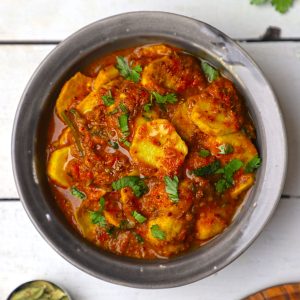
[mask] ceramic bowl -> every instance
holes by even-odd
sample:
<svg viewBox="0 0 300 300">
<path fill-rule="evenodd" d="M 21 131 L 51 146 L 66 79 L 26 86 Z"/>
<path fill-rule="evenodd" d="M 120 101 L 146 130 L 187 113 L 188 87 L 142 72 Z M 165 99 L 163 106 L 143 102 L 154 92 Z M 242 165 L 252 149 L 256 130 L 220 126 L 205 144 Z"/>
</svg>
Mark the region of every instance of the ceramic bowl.
<svg viewBox="0 0 300 300">
<path fill-rule="evenodd" d="M 12 154 L 15 179 L 21 200 L 30 218 L 40 233 L 58 253 L 75 266 L 92 275 L 107 281 L 123 285 L 142 288 L 163 288 L 179 286 L 199 280 L 220 270 L 239 256 L 252 243 L 262 230 L 274 211 L 281 194 L 285 176 L 287 155 L 285 129 L 276 98 L 268 82 L 258 67 L 240 46 L 220 31 L 205 23 L 179 15 L 161 12 L 135 12 L 114 16 L 94 23 L 80 30 L 62 42 L 45 58 L 31 78 L 25 90 L 16 114 L 12 142 Z M 46 170 L 46 154 L 47 130 L 57 96 L 64 82 L 76 72 L 97 57 L 104 55 L 115 50 L 150 43 L 167 43 L 180 47 L 197 56 L 207 59 L 233 81 L 245 100 L 257 129 L 257 143 L 263 163 L 257 175 L 257 180 L 230 226 L 221 234 L 205 245 L 198 249 L 167 260 L 141 260 L 118 256 L 95 247 L 80 236 L 68 223 L 54 201 L 48 182 Z"/>
</svg>

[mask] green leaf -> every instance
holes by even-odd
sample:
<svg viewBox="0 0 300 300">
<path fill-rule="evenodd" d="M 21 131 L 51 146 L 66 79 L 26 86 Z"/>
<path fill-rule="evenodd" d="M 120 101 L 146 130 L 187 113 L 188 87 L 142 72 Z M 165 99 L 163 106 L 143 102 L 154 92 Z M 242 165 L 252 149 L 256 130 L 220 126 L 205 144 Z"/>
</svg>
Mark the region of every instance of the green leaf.
<svg viewBox="0 0 300 300">
<path fill-rule="evenodd" d="M 125 187 L 130 187 L 133 191 L 134 195 L 137 197 L 139 197 L 148 192 L 148 188 L 143 179 L 137 176 L 126 176 L 112 183 L 112 188 L 115 190 L 119 190 Z"/>
<path fill-rule="evenodd" d="M 152 92 L 152 96 L 153 95 L 155 99 L 158 104 L 166 104 L 168 103 L 173 104 L 177 102 L 178 100 L 176 94 L 172 93 L 164 95 L 162 95 L 156 92 Z"/>
<path fill-rule="evenodd" d="M 250 3 L 254 5 L 260 5 L 265 3 L 269 0 L 251 0 Z"/>
<path fill-rule="evenodd" d="M 151 233 L 153 237 L 161 240 L 165 240 L 166 237 L 166 233 L 160 229 L 159 225 L 155 224 L 151 226 Z"/>
<path fill-rule="evenodd" d="M 133 210 L 132 215 L 136 220 L 137 221 L 140 223 L 142 223 L 146 221 L 148 219 L 141 214 L 136 211 L 134 211 Z"/>
<path fill-rule="evenodd" d="M 274 6 L 277 11 L 283 14 L 286 13 L 293 4 L 293 0 L 271 0 L 272 5 Z"/>
<path fill-rule="evenodd" d="M 111 90 L 109 90 L 106 95 L 104 95 L 101 97 L 105 106 L 112 106 L 110 105 L 114 104 L 114 98 L 112 97 Z"/>
<path fill-rule="evenodd" d="M 261 158 L 257 155 L 253 157 L 247 164 L 245 168 L 245 172 L 248 173 L 250 173 L 255 172 L 253 171 L 261 166 Z"/>
<path fill-rule="evenodd" d="M 78 189 L 77 187 L 73 186 L 71 188 L 71 194 L 76 197 L 82 200 L 86 199 L 86 194 Z"/>
<path fill-rule="evenodd" d="M 231 154 L 234 150 L 233 146 L 230 144 L 223 144 L 217 147 L 219 149 L 219 153 L 217 154 L 221 154 L 223 155 L 227 154 Z"/>
<path fill-rule="evenodd" d="M 128 147 L 132 146 L 131 145 L 131 143 L 125 138 L 127 137 L 122 137 L 121 139 L 120 137 L 120 142 L 127 146 Z"/>
<path fill-rule="evenodd" d="M 197 168 L 191 172 L 197 176 L 205 176 L 213 174 L 219 169 L 221 165 L 219 160 L 216 160 L 211 163 L 203 167 Z"/>
<path fill-rule="evenodd" d="M 199 156 L 204 158 L 210 156 L 211 155 L 210 151 L 205 149 L 201 149 L 199 152 Z"/>
<path fill-rule="evenodd" d="M 138 243 L 143 243 L 144 241 L 144 240 L 141 235 L 140 235 L 137 233 L 133 231 L 134 232 L 132 232 L 136 239 Z"/>
<path fill-rule="evenodd" d="M 152 104 L 153 103 L 148 103 L 144 105 L 143 108 L 145 112 L 149 112 L 151 110 Z"/>
<path fill-rule="evenodd" d="M 168 195 L 170 199 L 173 203 L 178 203 L 179 199 L 178 192 L 178 186 L 179 180 L 177 176 L 174 176 L 172 180 L 169 176 L 165 176 L 164 178 L 165 186 L 165 190 Z"/>
<path fill-rule="evenodd" d="M 222 193 L 226 190 L 231 186 L 225 179 L 221 179 L 219 180 L 215 183 L 216 192 L 217 191 L 218 193 Z"/>
<path fill-rule="evenodd" d="M 93 224 L 96 224 L 102 226 L 100 227 L 104 227 L 108 224 L 107 223 L 105 218 L 100 211 L 92 211 L 88 212 L 90 213 L 90 219 Z"/>
<path fill-rule="evenodd" d="M 210 83 L 217 79 L 219 76 L 219 72 L 209 64 L 206 62 L 205 61 L 201 61 L 201 66 L 204 73 L 207 78 L 207 79 Z"/>
<path fill-rule="evenodd" d="M 129 66 L 127 61 L 126 61 L 124 57 L 120 56 L 117 56 L 116 59 L 117 63 L 116 67 L 119 71 L 120 73 L 125 79 L 130 80 L 136 83 L 138 82 L 140 78 L 140 74 L 142 71 L 142 69 L 140 65 L 133 66 Z"/>
<path fill-rule="evenodd" d="M 114 141 L 110 141 L 108 142 L 110 146 L 114 149 L 118 149 L 119 147 L 118 143 Z"/>
<path fill-rule="evenodd" d="M 119 116 L 118 121 L 119 119 L 119 125 L 122 132 L 125 133 L 123 132 L 127 132 L 129 131 L 128 122 L 128 115 L 126 114 L 121 114 L 123 115 Z"/>
<path fill-rule="evenodd" d="M 105 198 L 103 197 L 101 197 L 99 201 L 100 210 L 98 211 L 102 212 L 104 210 L 105 206 Z"/>
</svg>

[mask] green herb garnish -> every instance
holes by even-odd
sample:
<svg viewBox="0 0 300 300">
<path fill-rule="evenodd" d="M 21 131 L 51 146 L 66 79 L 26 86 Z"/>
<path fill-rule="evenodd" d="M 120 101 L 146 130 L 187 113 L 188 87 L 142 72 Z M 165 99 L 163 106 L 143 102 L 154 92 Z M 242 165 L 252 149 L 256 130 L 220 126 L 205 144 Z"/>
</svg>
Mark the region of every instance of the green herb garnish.
<svg viewBox="0 0 300 300">
<path fill-rule="evenodd" d="M 277 11 L 283 14 L 286 13 L 293 4 L 294 1 L 292 0 L 271 0 L 271 3 Z M 256 5 L 260 5 L 264 4 L 268 2 L 270 2 L 270 0 L 251 0 L 250 3 Z"/>
<path fill-rule="evenodd" d="M 77 187 L 73 186 L 71 188 L 71 194 L 76 197 L 82 200 L 86 199 L 86 194 L 78 189 Z"/>
<path fill-rule="evenodd" d="M 159 225 L 156 224 L 151 226 L 151 233 L 153 237 L 161 240 L 165 240 L 166 236 L 166 233 L 162 230 L 160 229 Z"/>
<path fill-rule="evenodd" d="M 217 147 L 219 149 L 219 153 L 217 154 L 221 154 L 224 155 L 233 153 L 234 149 L 232 145 L 230 144 L 223 144 Z"/>
<path fill-rule="evenodd" d="M 118 121 L 119 119 L 119 125 L 122 132 L 125 133 L 123 132 L 127 132 L 129 131 L 128 122 L 128 115 L 126 114 L 121 114 L 123 115 L 119 116 Z"/>
<path fill-rule="evenodd" d="M 205 61 L 201 61 L 201 66 L 204 73 L 207 78 L 207 79 L 210 83 L 217 79 L 219 76 L 219 72 L 209 64 L 206 62 Z"/>
<path fill-rule="evenodd" d="M 108 141 L 109 145 L 114 149 L 118 149 L 119 147 L 118 143 L 114 141 Z"/>
<path fill-rule="evenodd" d="M 136 239 L 138 243 L 143 243 L 144 241 L 144 240 L 141 235 L 140 235 L 137 233 L 133 231 L 134 232 L 132 232 Z"/>
<path fill-rule="evenodd" d="M 241 160 L 237 159 L 232 159 L 228 164 L 223 167 L 225 168 L 221 168 L 214 173 L 219 174 L 223 174 L 223 178 L 217 181 L 215 185 L 216 190 L 218 193 L 222 193 L 223 192 L 229 188 L 234 184 L 233 176 L 235 172 L 239 170 L 243 165 L 243 163 Z"/>
<path fill-rule="evenodd" d="M 149 112 L 151 110 L 152 104 L 153 103 L 148 103 L 144 105 L 143 108 L 145 112 Z"/>
<path fill-rule="evenodd" d="M 126 176 L 112 183 L 112 188 L 115 190 L 119 190 L 125 187 L 130 187 L 133 191 L 134 195 L 137 197 L 139 197 L 148 192 L 148 188 L 143 179 L 137 176 Z"/>
<path fill-rule="evenodd" d="M 134 211 L 133 210 L 132 215 L 136 220 L 137 221 L 140 223 L 142 223 L 146 221 L 148 219 L 141 214 L 136 211 Z"/>
<path fill-rule="evenodd" d="M 112 106 L 110 105 L 114 104 L 114 99 L 112 95 L 111 90 L 109 90 L 106 95 L 104 95 L 101 97 L 105 106 Z"/>
<path fill-rule="evenodd" d="M 152 92 L 152 96 L 153 95 L 155 99 L 158 104 L 166 104 L 168 103 L 173 104 L 177 102 L 178 100 L 176 94 L 172 93 L 164 95 L 162 95 L 156 92 Z"/>
<path fill-rule="evenodd" d="M 253 171 L 261 166 L 261 158 L 257 155 L 253 157 L 247 164 L 245 168 L 245 172 L 248 173 L 250 173 L 255 172 Z"/>
<path fill-rule="evenodd" d="M 99 201 L 99 208 L 100 206 L 99 210 L 100 212 L 104 212 L 103 211 L 105 207 L 105 198 L 103 197 L 101 197 Z"/>
<path fill-rule="evenodd" d="M 107 114 L 112 115 L 113 115 L 117 113 L 118 112 L 118 108 L 116 108 Z"/>
<path fill-rule="evenodd" d="M 138 82 L 140 78 L 140 74 L 142 71 L 142 67 L 139 65 L 133 66 L 128 64 L 124 57 L 120 56 L 117 56 L 116 59 L 117 63 L 116 68 L 118 69 L 120 73 L 125 79 L 130 80 L 136 83 Z"/>
<path fill-rule="evenodd" d="M 207 176 L 213 174 L 219 169 L 221 165 L 219 160 L 216 160 L 211 163 L 203 167 L 197 168 L 191 172 L 197 176 Z"/>
<path fill-rule="evenodd" d="M 127 113 L 128 111 L 128 109 L 124 103 L 120 103 L 120 105 L 119 106 L 122 112 Z"/>
<path fill-rule="evenodd" d="M 100 211 L 91 211 L 89 212 L 90 214 L 90 218 L 92 223 L 95 224 L 100 225 L 102 227 L 106 227 L 107 223 L 105 218 Z"/>
<path fill-rule="evenodd" d="M 173 203 L 178 203 L 179 199 L 178 192 L 178 186 L 179 180 L 177 176 L 174 176 L 172 180 L 169 176 L 165 176 L 164 178 L 165 186 L 166 193 L 167 193 L 170 199 Z"/>
<path fill-rule="evenodd" d="M 131 143 L 125 138 L 127 137 L 122 137 L 121 139 L 120 137 L 120 142 L 121 142 L 128 147 L 132 146 L 131 145 Z"/>
<path fill-rule="evenodd" d="M 201 149 L 199 152 L 199 156 L 203 157 L 203 158 L 207 157 L 211 155 L 210 151 L 205 149 Z"/>
</svg>

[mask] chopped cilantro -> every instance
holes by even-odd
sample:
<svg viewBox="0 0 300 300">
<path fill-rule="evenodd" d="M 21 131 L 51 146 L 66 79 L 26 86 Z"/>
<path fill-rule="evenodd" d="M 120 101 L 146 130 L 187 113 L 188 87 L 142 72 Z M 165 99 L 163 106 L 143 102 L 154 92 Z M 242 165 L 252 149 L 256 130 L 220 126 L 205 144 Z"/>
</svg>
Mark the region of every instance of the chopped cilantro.
<svg viewBox="0 0 300 300">
<path fill-rule="evenodd" d="M 128 64 L 124 57 L 120 56 L 117 56 L 116 59 L 117 62 L 116 67 L 119 71 L 120 73 L 125 79 L 130 80 L 136 83 L 138 82 L 140 78 L 140 74 L 142 71 L 142 69 L 140 65 L 133 66 Z"/>
<path fill-rule="evenodd" d="M 191 172 L 197 176 L 205 176 L 213 174 L 219 169 L 221 165 L 219 160 L 216 160 L 211 163 L 203 167 L 197 168 Z"/>
<path fill-rule="evenodd" d="M 110 141 L 108 142 L 110 146 L 114 149 L 118 149 L 119 147 L 118 143 L 114 141 Z"/>
<path fill-rule="evenodd" d="M 76 197 L 82 200 L 86 199 L 86 194 L 78 189 L 77 187 L 73 186 L 71 188 L 71 194 Z"/>
<path fill-rule="evenodd" d="M 106 95 L 104 95 L 101 97 L 105 106 L 112 106 L 110 105 L 114 104 L 114 98 L 112 96 L 111 90 L 109 90 Z"/>
<path fill-rule="evenodd" d="M 146 221 L 148 219 L 141 214 L 136 211 L 134 211 L 133 210 L 132 215 L 136 220 L 137 221 L 140 223 L 142 223 Z"/>
<path fill-rule="evenodd" d="M 210 156 L 211 155 L 210 151 L 205 149 L 201 149 L 199 152 L 199 156 L 204 157 L 204 158 Z"/>
<path fill-rule="evenodd" d="M 164 95 L 162 95 L 156 92 L 152 92 L 152 96 L 153 95 L 155 99 L 158 104 L 166 104 L 168 103 L 173 104 L 177 102 L 178 100 L 176 94 L 172 93 Z"/>
<path fill-rule="evenodd" d="M 153 225 L 152 225 L 150 229 L 151 229 L 151 233 L 153 237 L 161 240 L 165 240 L 166 236 L 166 233 L 162 230 L 160 229 L 159 225 L 155 224 Z"/>
<path fill-rule="evenodd" d="M 223 155 L 227 154 L 231 154 L 234 150 L 233 146 L 230 144 L 222 144 L 216 148 L 220 149 L 219 150 L 219 153 L 217 154 L 221 154 Z"/>
<path fill-rule="evenodd" d="M 138 243 L 143 243 L 144 241 L 144 240 L 141 235 L 140 235 L 137 233 L 133 231 L 134 232 L 132 232 L 136 239 Z"/>
<path fill-rule="evenodd" d="M 120 105 L 119 106 L 122 112 L 127 113 L 128 111 L 128 110 L 125 104 L 124 103 L 120 103 Z"/>
<path fill-rule="evenodd" d="M 210 82 L 210 83 L 217 79 L 219 76 L 219 72 L 209 64 L 207 62 L 203 61 L 202 60 L 201 65 L 202 69 L 204 73 L 207 78 L 208 82 Z"/>
<path fill-rule="evenodd" d="M 120 139 L 120 143 L 121 142 L 128 147 L 132 146 L 131 145 L 131 144 L 127 139 L 126 141 L 126 137 L 124 137 Z"/>
<path fill-rule="evenodd" d="M 105 206 L 105 201 L 104 197 L 101 197 L 99 201 L 99 205 L 100 207 L 99 211 L 102 212 L 104 210 Z"/>
<path fill-rule="evenodd" d="M 169 176 L 165 176 L 164 178 L 165 186 L 166 193 L 167 193 L 170 199 L 173 203 L 178 203 L 179 199 L 178 192 L 178 186 L 179 180 L 177 176 L 174 176 L 172 180 Z"/>
<path fill-rule="evenodd" d="M 151 110 L 152 104 L 153 103 L 148 103 L 144 105 L 143 108 L 145 112 L 149 112 Z"/>
<path fill-rule="evenodd" d="M 294 1 L 292 0 L 271 0 L 271 3 L 277 11 L 283 14 L 286 13 L 293 4 Z M 270 1 L 268 0 L 251 0 L 250 3 L 256 5 L 261 5 L 266 3 Z"/>
<path fill-rule="evenodd" d="M 143 179 L 137 176 L 126 176 L 112 183 L 112 186 L 114 190 L 119 190 L 125 187 L 130 187 L 133 191 L 134 195 L 137 197 L 139 197 L 148 192 L 148 188 Z"/>
<path fill-rule="evenodd" d="M 104 227 L 108 224 L 107 223 L 105 218 L 100 211 L 90 211 L 90 218 L 92 223 L 95 224 L 102 226 L 100 227 Z"/>
<path fill-rule="evenodd" d="M 247 173 L 251 173 L 255 171 L 254 170 L 260 167 L 261 163 L 261 158 L 257 155 L 253 157 L 247 164 L 245 168 L 245 172 Z"/>
</svg>

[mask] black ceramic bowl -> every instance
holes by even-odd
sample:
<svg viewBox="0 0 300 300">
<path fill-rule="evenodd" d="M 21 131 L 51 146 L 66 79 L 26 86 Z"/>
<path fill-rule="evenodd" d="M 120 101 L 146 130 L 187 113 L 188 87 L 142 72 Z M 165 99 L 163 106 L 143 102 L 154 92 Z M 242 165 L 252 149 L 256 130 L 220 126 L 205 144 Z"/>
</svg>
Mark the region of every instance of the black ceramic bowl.
<svg viewBox="0 0 300 300">
<path fill-rule="evenodd" d="M 272 89 L 260 70 L 244 51 L 228 37 L 216 29 L 204 23 L 182 16 L 160 12 L 137 12 L 118 15 L 94 23 L 77 32 L 58 45 L 41 64 L 29 82 L 20 102 L 15 120 L 12 143 L 12 151 L 14 174 L 21 200 L 30 218 L 38 230 L 54 249 L 67 260 L 82 270 L 96 277 L 118 284 L 143 288 L 163 288 L 184 285 L 205 277 L 219 270 L 234 260 L 251 244 L 261 231 L 276 207 L 283 185 L 286 166 L 286 142 L 284 126 L 279 108 Z M 199 249 L 168 260 L 145 261 L 118 256 L 98 249 L 86 241 L 70 227 L 54 201 L 48 182 L 46 172 L 46 133 L 57 96 L 64 82 L 78 70 L 95 58 L 117 49 L 144 44 L 163 42 L 178 46 L 197 56 L 207 59 L 234 81 L 238 89 L 245 99 L 257 129 L 259 149 L 263 162 L 257 176 L 257 181 L 240 210 L 227 230 Z"/>
</svg>

